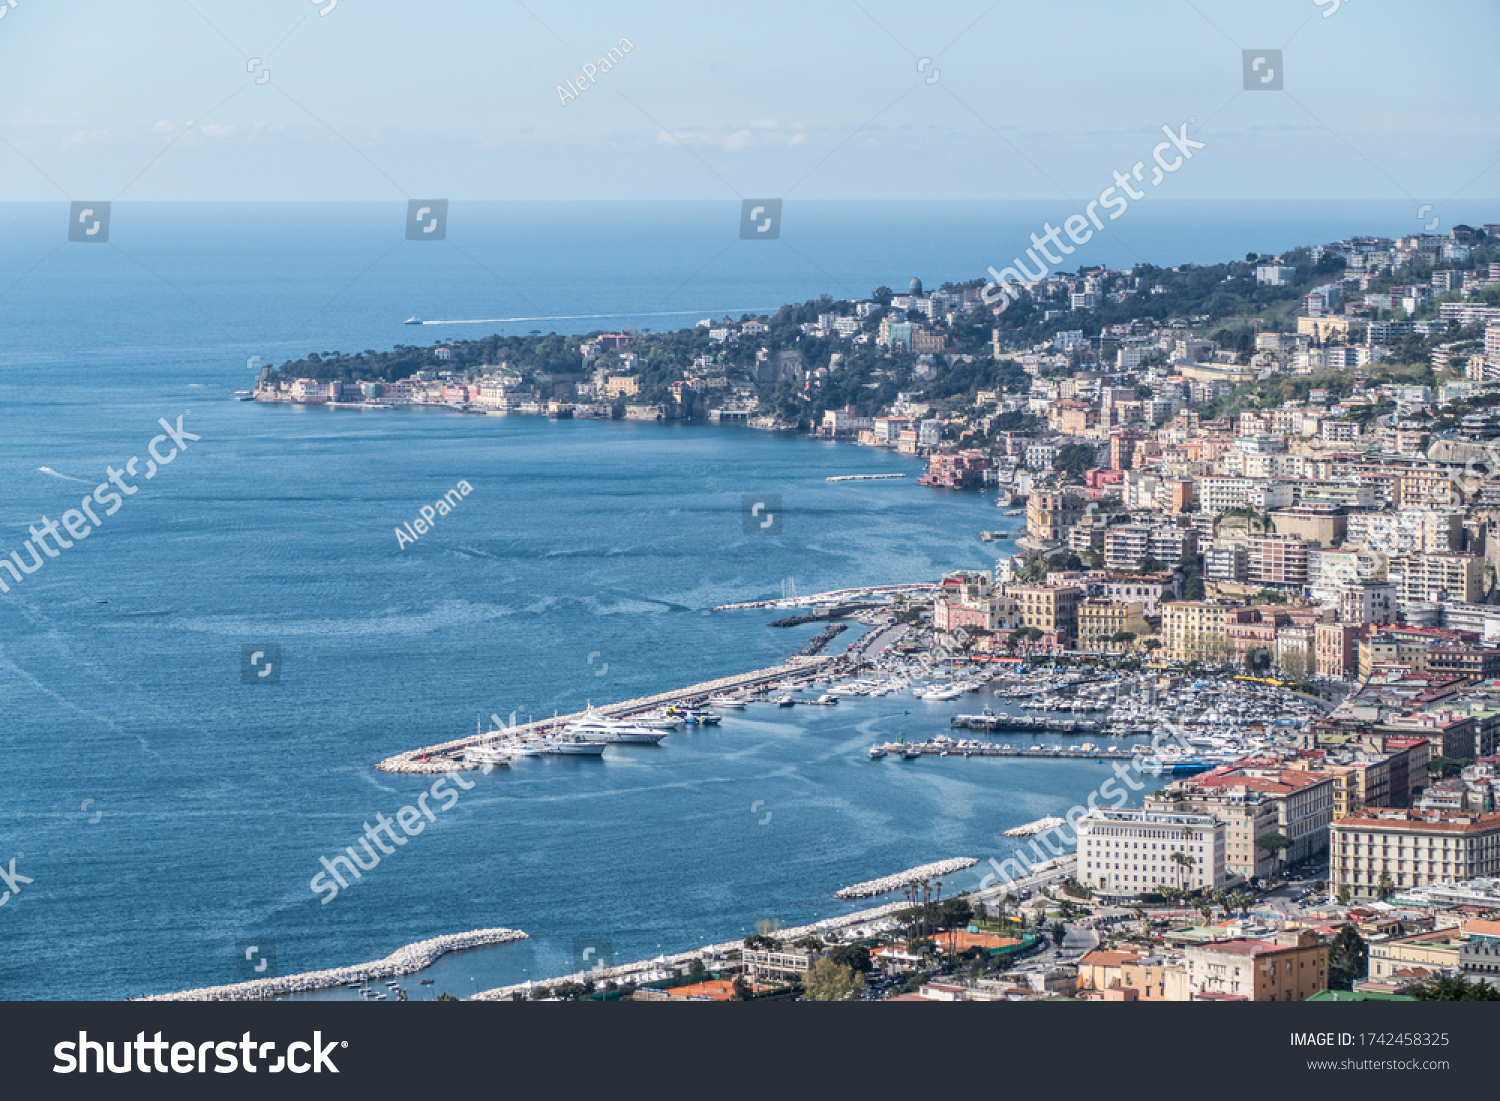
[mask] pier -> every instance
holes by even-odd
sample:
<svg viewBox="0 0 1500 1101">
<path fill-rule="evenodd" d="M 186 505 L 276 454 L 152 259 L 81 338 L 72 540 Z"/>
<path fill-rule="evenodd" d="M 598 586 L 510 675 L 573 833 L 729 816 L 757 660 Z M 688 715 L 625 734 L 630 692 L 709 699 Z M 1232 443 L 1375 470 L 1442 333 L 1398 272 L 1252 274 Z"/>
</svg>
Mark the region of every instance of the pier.
<svg viewBox="0 0 1500 1101">
<path fill-rule="evenodd" d="M 1000 757 L 1055 760 L 1132 761 L 1137 755 L 1133 747 L 1126 749 L 1111 746 L 1102 748 L 1032 746 L 1024 748 L 978 744 L 968 744 L 949 740 L 915 743 L 887 743 L 884 748 L 893 755 L 903 750 L 926 756 Z"/>
<path fill-rule="evenodd" d="M 862 481 L 902 479 L 907 477 L 906 473 L 887 473 L 881 474 L 848 475 L 827 477 L 825 481 L 830 483 L 839 482 Z"/>
<path fill-rule="evenodd" d="M 999 714 L 995 715 L 958 715 L 950 719 L 950 726 L 987 731 L 1043 731 L 1053 733 L 1098 734 L 1104 731 L 1104 724 L 1091 720 L 1057 719 Z"/>
<path fill-rule="evenodd" d="M 840 660 L 843 655 L 794 658 L 787 664 L 705 682 L 659 694 L 596 707 L 595 712 L 611 717 L 623 717 L 720 693 L 757 691 L 771 688 L 791 679 L 812 678 L 823 665 Z M 485 738 L 498 732 L 491 731 L 490 735 L 472 734 L 459 739 L 395 755 L 377 763 L 377 769 L 390 773 L 433 774 L 448 773 L 464 767 L 459 759 L 466 749 L 480 745 Z M 507 739 L 536 736 L 585 717 L 586 712 L 576 712 L 503 729 Z"/>
<path fill-rule="evenodd" d="M 975 866 L 979 860 L 972 858 L 955 858 L 919 866 L 897 874 L 855 884 L 835 892 L 835 897 L 848 899 L 872 897 L 894 891 L 912 882 L 944 875 Z"/>
<path fill-rule="evenodd" d="M 898 594 L 929 595 L 939 587 L 934 583 L 921 582 L 913 583 L 843 589 L 805 596 L 728 604 L 712 607 L 712 611 L 744 610 L 762 608 L 782 608 L 805 607 L 817 604 L 856 600 L 862 598 L 891 596 Z"/>
<path fill-rule="evenodd" d="M 145 997 L 142 1001 L 240 1001 L 263 1000 L 282 995 L 349 985 L 422 971 L 447 952 L 506 943 L 529 938 L 523 931 L 503 928 L 494 928 L 442 936 L 404 946 L 381 960 L 358 965 L 261 979 L 239 983 Z"/>
</svg>

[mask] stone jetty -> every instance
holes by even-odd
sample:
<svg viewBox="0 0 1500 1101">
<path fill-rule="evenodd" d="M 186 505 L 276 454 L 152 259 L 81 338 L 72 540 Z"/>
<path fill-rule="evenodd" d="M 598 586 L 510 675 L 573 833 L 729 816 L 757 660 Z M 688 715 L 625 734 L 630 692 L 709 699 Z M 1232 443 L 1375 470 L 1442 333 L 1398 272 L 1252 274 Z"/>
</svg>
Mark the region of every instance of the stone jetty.
<svg viewBox="0 0 1500 1101">
<path fill-rule="evenodd" d="M 629 981 L 640 981 L 654 972 L 685 967 L 694 960 L 723 956 L 730 952 L 743 950 L 743 940 L 733 940 L 686 951 L 621 965 L 560 976 L 529 984 L 516 984 L 480 992 L 468 1000 L 490 1001 L 507 1000 L 515 994 L 525 994 L 535 986 L 553 987 L 561 983 L 570 981 L 582 983 L 588 979 L 600 985 L 611 979 L 622 985 Z M 797 927 L 776 929 L 772 935 L 777 939 L 789 942 L 808 936 L 821 936 L 839 930 L 887 918 L 909 905 L 903 900 Z"/>
<path fill-rule="evenodd" d="M 765 689 L 792 678 L 811 677 L 822 664 L 838 660 L 835 656 L 796 657 L 783 665 L 718 679 L 655 695 L 597 707 L 596 712 L 607 716 L 620 717 L 719 693 Z M 377 770 L 395 773 L 435 774 L 450 772 L 464 767 L 459 759 L 465 749 L 479 744 L 487 736 L 470 735 L 460 739 L 403 753 L 378 762 Z M 506 738 L 526 738 L 585 717 L 583 711 L 504 729 L 501 733 Z"/>
<path fill-rule="evenodd" d="M 974 866 L 979 860 L 972 858 L 956 858 L 915 867 L 901 873 L 853 885 L 835 892 L 835 898 L 863 898 L 877 896 L 900 888 L 913 881 L 944 875 Z"/>
<path fill-rule="evenodd" d="M 415 973 L 429 966 L 445 953 L 472 948 L 496 945 L 527 938 L 525 932 L 504 928 L 494 928 L 441 936 L 404 946 L 383 959 L 364 964 L 262 979 L 240 983 L 151 996 L 138 1000 L 153 1001 L 244 1001 L 269 999 L 281 995 L 348 985 L 354 983 Z"/>
</svg>

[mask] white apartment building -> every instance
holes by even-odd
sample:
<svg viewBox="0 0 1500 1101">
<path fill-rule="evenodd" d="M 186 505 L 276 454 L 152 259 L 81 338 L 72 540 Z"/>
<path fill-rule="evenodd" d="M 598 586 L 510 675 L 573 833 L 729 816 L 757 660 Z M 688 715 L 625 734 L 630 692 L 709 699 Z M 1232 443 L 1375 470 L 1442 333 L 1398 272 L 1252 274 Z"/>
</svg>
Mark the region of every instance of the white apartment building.
<svg viewBox="0 0 1500 1101">
<path fill-rule="evenodd" d="M 1132 897 L 1147 893 L 1161 885 L 1177 886 L 1189 889 L 1216 888 L 1225 881 L 1225 825 L 1211 815 L 1168 813 L 1139 810 L 1094 809 L 1077 821 L 1078 849 L 1077 878 L 1101 895 L 1111 897 Z"/>
<path fill-rule="evenodd" d="M 1408 810 L 1370 810 L 1360 816 L 1338 820 L 1330 827 L 1330 874 L 1335 892 L 1346 887 L 1354 898 L 1371 897 L 1379 892 L 1383 878 L 1397 891 L 1441 883 L 1500 875 L 1500 813 L 1483 814 Z"/>
<path fill-rule="evenodd" d="M 1433 510 L 1414 508 L 1404 508 L 1394 512 L 1352 512 L 1347 519 L 1346 542 L 1389 555 L 1459 551 L 1463 543 L 1463 512 L 1455 510 Z"/>
</svg>

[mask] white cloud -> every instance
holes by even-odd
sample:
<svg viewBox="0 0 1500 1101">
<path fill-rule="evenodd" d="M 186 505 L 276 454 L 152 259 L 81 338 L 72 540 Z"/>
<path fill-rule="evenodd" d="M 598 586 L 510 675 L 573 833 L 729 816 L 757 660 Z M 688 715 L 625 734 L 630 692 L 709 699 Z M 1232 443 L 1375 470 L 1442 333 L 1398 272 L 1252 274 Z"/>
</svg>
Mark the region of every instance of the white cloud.
<svg viewBox="0 0 1500 1101">
<path fill-rule="evenodd" d="M 750 130 L 742 129 L 729 135 L 723 144 L 726 150 L 737 150 L 751 145 L 752 136 Z"/>
<path fill-rule="evenodd" d="M 762 130 L 778 129 L 778 122 L 774 119 L 762 119 L 753 121 L 750 124 L 751 128 Z"/>
</svg>

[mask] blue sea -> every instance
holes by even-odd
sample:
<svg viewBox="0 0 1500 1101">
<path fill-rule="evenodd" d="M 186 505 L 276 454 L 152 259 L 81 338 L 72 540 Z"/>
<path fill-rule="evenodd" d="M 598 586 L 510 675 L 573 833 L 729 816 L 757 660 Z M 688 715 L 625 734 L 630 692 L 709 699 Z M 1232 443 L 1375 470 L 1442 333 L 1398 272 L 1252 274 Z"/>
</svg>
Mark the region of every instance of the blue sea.
<svg viewBox="0 0 1500 1101">
<path fill-rule="evenodd" d="M 788 204 L 782 245 L 734 240 L 737 210 L 722 204 L 452 204 L 448 242 L 401 241 L 401 208 L 385 205 L 116 204 L 107 245 L 62 244 L 65 205 L 0 205 L 1 554 L 19 549 L 44 514 L 56 521 L 135 457 L 134 495 L 0 598 L 0 748 L 6 797 L 0 807 L 0 866 L 26 877 L 0 908 L 0 999 L 115 998 L 236 981 L 244 945 L 272 946 L 278 974 L 361 962 L 430 936 L 498 925 L 527 930 L 528 942 L 452 957 L 433 971 L 452 994 L 572 970 L 574 942 L 608 940 L 623 960 L 735 937 L 764 918 L 795 924 L 849 908 L 831 898 L 838 886 L 951 856 L 1002 857 L 1014 848 L 1001 831 L 1081 801 L 1106 772 L 1092 763 L 950 759 L 871 763 L 864 752 L 876 738 L 931 736 L 976 698 L 935 706 L 900 697 L 730 716 L 720 728 L 674 734 L 658 749 L 610 748 L 603 760 L 532 760 L 482 779 L 430 827 L 326 906 L 308 887 L 320 864 L 429 785 L 373 769 L 383 756 L 470 733 L 479 718 L 552 714 L 775 664 L 817 630 L 767 628 L 772 612 L 710 613 L 715 604 L 856 585 L 921 580 L 994 562 L 977 531 L 1002 526 L 991 497 L 919 488 L 914 460 L 866 449 L 727 428 L 273 407 L 230 400 L 252 377 L 244 362 L 504 331 L 654 327 L 906 282 L 969 278 L 1020 250 L 1025 233 L 1070 212 L 1042 204 Z M 1402 232 L 1407 212 L 1390 204 L 1143 204 L 1119 225 L 1122 242 L 1079 262 L 1214 260 L 1360 232 Z M 416 545 L 399 547 L 394 531 L 463 480 L 473 490 Z M 741 516 L 743 495 L 782 495 L 783 533 L 747 536 Z M 280 652 L 279 683 L 242 683 L 242 646 Z M 148 468 L 151 441 L 179 419 L 195 437 L 165 465 Z M 446 320 L 518 318 L 484 325 L 402 327 L 407 315 Z M 828 475 L 900 472 L 907 480 L 829 484 Z"/>
</svg>

